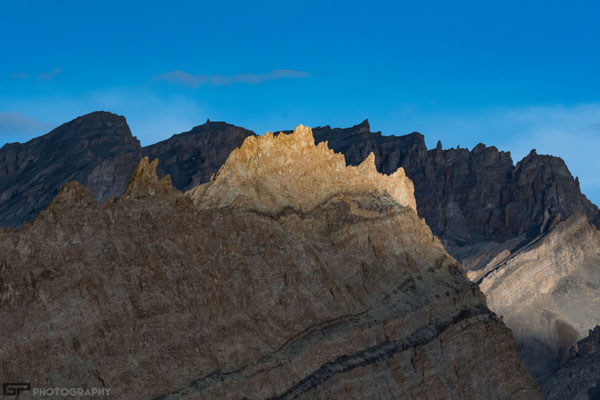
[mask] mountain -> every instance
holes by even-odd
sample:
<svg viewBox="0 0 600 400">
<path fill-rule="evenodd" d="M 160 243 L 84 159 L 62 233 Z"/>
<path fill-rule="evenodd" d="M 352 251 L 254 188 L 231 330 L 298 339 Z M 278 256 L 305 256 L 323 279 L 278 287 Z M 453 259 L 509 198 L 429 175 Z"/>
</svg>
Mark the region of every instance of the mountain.
<svg viewBox="0 0 600 400">
<path fill-rule="evenodd" d="M 0 148 L 0 227 L 16 227 L 30 221 L 41 211 L 68 181 L 77 181 L 83 184 L 98 201 L 122 194 L 132 173 L 141 157 L 145 155 L 160 159 L 159 176 L 170 174 L 177 189 L 185 190 L 209 180 L 211 175 L 222 165 L 231 151 L 240 145 L 246 137 L 255 133 L 245 129 L 221 122 L 208 122 L 178 135 L 174 135 L 169 139 L 143 148 L 131 132 L 124 117 L 107 112 L 93 112 L 62 125 L 47 134 L 23 143 L 10 143 Z"/>
<path fill-rule="evenodd" d="M 155 398 L 167 399 L 198 398 L 362 398 L 539 399 L 541 395 L 523 366 L 509 329 L 489 310 L 479 289 L 462 274 L 461 267 L 447 252 L 415 210 L 413 184 L 401 169 L 389 176 L 377 173 L 372 155 L 357 167 L 347 166 L 343 156 L 315 143 L 309 128 L 299 127 L 291 136 L 249 136 L 208 182 L 183 194 L 173 187 L 169 177 L 156 177 L 157 161 L 141 160 L 123 194 L 100 204 L 80 183 L 68 183 L 34 221 L 17 230 L 0 230 L 1 278 L 0 312 L 5 329 L 0 330 L 0 379 L 4 382 L 27 378 L 34 387 L 110 386 L 112 395 L 120 399 Z"/>
<path fill-rule="evenodd" d="M 367 120 L 347 129 L 320 127 L 313 130 L 315 143 L 327 142 L 328 147 L 345 155 L 347 164 L 358 166 L 372 153 L 377 171 L 390 175 L 401 167 L 414 183 L 417 211 L 451 254 L 462 263 L 469 278 L 480 285 L 489 299 L 490 308 L 503 318 L 513 331 L 527 366 L 539 380 L 557 366 L 569 348 L 599 322 L 593 294 L 587 289 L 596 287 L 600 271 L 593 266 L 598 253 L 595 239 L 600 221 L 598 209 L 580 191 L 578 179 L 573 178 L 562 159 L 532 152 L 515 166 L 509 153 L 480 144 L 473 149 L 443 149 L 440 142 L 434 149 L 427 149 L 422 135 L 417 133 L 401 136 L 387 136 L 371 130 Z M 32 219 L 69 180 L 75 179 L 85 184 L 98 201 L 121 193 L 139 158 L 144 155 L 158 160 L 158 177 L 170 174 L 174 185 L 179 190 L 193 190 L 195 196 L 201 194 L 210 178 L 223 165 L 229 154 L 254 132 L 222 122 L 209 122 L 143 149 L 131 134 L 123 117 L 101 112 L 80 117 L 29 143 L 7 145 L 0 149 L 0 168 L 4 174 L 0 180 L 0 213 L 4 226 L 16 226 Z M 586 243 L 595 244 L 580 246 L 577 235 L 584 231 Z M 577 312 L 573 314 L 565 304 L 578 304 Z M 542 261 L 532 260 L 532 254 L 540 255 Z M 581 290 L 575 289 L 568 282 L 575 282 Z"/>
<path fill-rule="evenodd" d="M 94 112 L 64 124 L 47 134 L 31 140 L 26 143 L 12 143 L 4 145 L 0 150 L 0 226 L 9 227 L 18 226 L 34 218 L 58 192 L 66 182 L 75 180 L 86 186 L 95 197 L 101 201 L 112 195 L 119 194 L 124 190 L 128 180 L 142 154 L 139 142 L 131 133 L 124 117 L 105 112 Z"/>
<path fill-rule="evenodd" d="M 357 165 L 372 152 L 375 156 L 377 170 L 388 175 L 401 166 L 414 182 L 419 215 L 425 219 L 433 231 L 446 245 L 448 249 L 462 260 L 467 260 L 467 267 L 476 266 L 465 250 L 482 243 L 500 243 L 520 237 L 527 242 L 559 221 L 564 220 L 577 212 L 583 213 L 598 226 L 600 222 L 600 214 L 597 207 L 581 193 L 578 180 L 573 178 L 564 162 L 558 157 L 539 155 L 534 150 L 514 167 L 510 153 L 480 144 L 472 150 L 458 148 L 443 150 L 440 142 L 435 149 L 427 150 L 423 135 L 416 133 L 403 136 L 385 136 L 378 132 L 371 132 L 369 124 L 367 120 L 360 124 L 346 129 L 332 129 L 328 126 L 314 129 L 316 142 L 327 141 L 329 147 L 344 154 L 350 165 Z"/>
<path fill-rule="evenodd" d="M 490 309 L 499 315 L 513 332 L 528 370 L 538 379 L 555 369 L 573 344 L 600 321 L 600 305 L 597 294 L 600 282 L 600 212 L 581 192 L 578 180 L 573 178 L 561 158 L 537 154 L 534 150 L 514 167 L 510 154 L 481 144 L 470 150 L 460 148 L 444 150 L 439 142 L 435 149 L 427 150 L 423 136 L 417 133 L 398 137 L 371 133 L 367 120 L 349 129 L 314 128 L 316 142 L 326 141 L 329 147 L 346 155 L 349 165 L 358 164 L 372 151 L 379 171 L 389 173 L 401 165 L 414 183 L 418 211 L 451 254 L 462 262 L 469 278 L 479 284 L 487 299 Z"/>
</svg>

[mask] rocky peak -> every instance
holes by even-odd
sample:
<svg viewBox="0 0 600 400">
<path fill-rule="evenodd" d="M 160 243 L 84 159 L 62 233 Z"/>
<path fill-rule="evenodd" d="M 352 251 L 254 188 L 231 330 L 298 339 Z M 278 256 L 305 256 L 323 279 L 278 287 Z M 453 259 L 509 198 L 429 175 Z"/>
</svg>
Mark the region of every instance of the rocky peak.
<svg viewBox="0 0 600 400">
<path fill-rule="evenodd" d="M 351 130 L 355 131 L 357 133 L 366 133 L 370 132 L 370 125 L 368 119 L 366 119 L 359 124 L 358 124 L 352 127 Z"/>
<path fill-rule="evenodd" d="M 158 164 L 158 159 L 155 159 L 150 163 L 147 156 L 141 159 L 132 175 L 127 187 L 122 197 L 140 197 L 153 196 L 158 193 L 165 193 L 172 192 L 174 189 L 171 183 L 171 179 L 170 175 L 166 175 L 161 179 L 159 181 L 156 171 Z"/>
<path fill-rule="evenodd" d="M 141 156 L 141 149 L 139 141 L 133 137 L 124 117 L 107 112 L 94 112 L 77 118 L 58 127 L 47 134 L 23 143 L 18 143 L 0 148 L 0 219 L 2 226 L 17 226 L 29 221 L 43 209 L 65 184 L 70 181 L 77 181 L 84 185 L 99 202 L 110 196 L 122 193 L 132 172 Z"/>
<path fill-rule="evenodd" d="M 67 182 L 48 206 L 47 209 L 52 209 L 64 205 L 68 207 L 79 206 L 89 206 L 93 204 L 97 204 L 97 202 L 93 195 L 82 185 L 74 180 L 70 182 Z"/>
<path fill-rule="evenodd" d="M 344 155 L 334 152 L 323 142 L 316 145 L 311 128 L 300 125 L 290 135 L 276 135 L 269 133 L 263 136 L 248 137 L 240 148 L 233 151 L 223 166 L 203 191 L 194 191 L 191 196 L 203 207 L 241 206 L 265 212 L 275 213 L 287 207 L 307 212 L 333 196 L 344 193 L 360 193 L 375 192 L 389 195 L 401 205 L 416 209 L 412 182 L 406 176 L 402 167 L 389 176 L 377 172 L 375 164 L 375 156 L 371 153 L 360 165 L 347 167 Z"/>
<path fill-rule="evenodd" d="M 64 128 L 62 127 L 76 128 L 89 130 L 96 129 L 111 128 L 118 129 L 129 130 L 125 117 L 110 112 L 102 111 L 97 111 L 78 117 L 56 129 Z"/>
</svg>

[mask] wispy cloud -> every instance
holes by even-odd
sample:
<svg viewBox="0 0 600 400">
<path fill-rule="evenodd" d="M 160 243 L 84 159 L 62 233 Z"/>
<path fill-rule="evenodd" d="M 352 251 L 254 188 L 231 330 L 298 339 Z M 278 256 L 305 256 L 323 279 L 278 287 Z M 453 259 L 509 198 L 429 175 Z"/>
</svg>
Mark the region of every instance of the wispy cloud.
<svg viewBox="0 0 600 400">
<path fill-rule="evenodd" d="M 26 79 L 30 77 L 30 74 L 26 72 L 16 72 L 18 73 L 13 73 L 9 76 L 13 79 Z"/>
<path fill-rule="evenodd" d="M 5 138 L 12 138 L 17 139 L 29 136 L 33 134 L 42 134 L 51 127 L 46 123 L 33 117 L 30 117 L 18 112 L 0 112 L 0 137 Z"/>
<path fill-rule="evenodd" d="M 57 67 L 52 70 L 47 72 L 43 72 L 39 74 L 38 75 L 38 79 L 44 81 L 49 81 L 53 79 L 56 76 L 62 73 L 62 69 L 61 67 Z"/>
<path fill-rule="evenodd" d="M 172 71 L 155 77 L 156 79 L 174 83 L 178 83 L 193 88 L 203 85 L 210 85 L 214 86 L 240 84 L 249 84 L 253 85 L 275 80 L 305 78 L 310 76 L 309 72 L 287 69 L 277 69 L 270 72 L 256 74 L 252 73 L 248 73 L 228 75 L 211 75 L 201 74 L 195 75 L 182 71 Z"/>
<path fill-rule="evenodd" d="M 42 72 L 37 74 L 37 79 L 41 81 L 51 81 L 57 76 L 61 74 L 63 70 L 62 67 L 56 67 L 51 70 Z M 9 75 L 13 79 L 19 80 L 28 79 L 32 77 L 32 73 L 22 71 L 20 72 L 16 72 Z"/>
</svg>

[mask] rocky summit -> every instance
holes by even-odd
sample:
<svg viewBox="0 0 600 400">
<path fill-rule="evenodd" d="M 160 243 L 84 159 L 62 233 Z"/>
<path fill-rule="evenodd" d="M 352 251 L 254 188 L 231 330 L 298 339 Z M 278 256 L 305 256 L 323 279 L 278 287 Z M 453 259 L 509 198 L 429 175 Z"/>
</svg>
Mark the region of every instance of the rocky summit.
<svg viewBox="0 0 600 400">
<path fill-rule="evenodd" d="M 141 156 L 141 148 L 138 140 L 132 136 L 124 117 L 105 112 L 94 112 L 62 125 L 49 133 L 24 143 L 12 143 L 4 145 L 0 150 L 0 226 L 8 227 L 17 226 L 33 219 L 48 203 L 67 181 L 77 181 L 86 186 L 95 197 L 101 201 L 112 195 L 119 194 L 125 189 L 129 178 Z"/>
<path fill-rule="evenodd" d="M 1 379 L 5 382 L 26 378 L 34 386 L 98 386 L 111 388 L 115 398 L 206 399 L 274 398 L 541 399 L 541 394 L 523 366 L 511 333 L 488 307 L 476 284 L 469 281 L 414 208 L 413 185 L 401 169 L 388 177 L 376 172 L 372 157 L 357 167 L 346 167 L 344 158 L 323 145 L 315 146 L 310 129 L 300 127 L 291 135 L 248 137 L 209 182 L 184 194 L 173 187 L 169 178 L 157 179 L 157 163 L 142 159 L 122 195 L 99 203 L 81 184 L 69 183 L 34 221 L 17 230 L 0 230 L 1 276 L 0 316 L 5 323 L 0 331 Z"/>
</svg>

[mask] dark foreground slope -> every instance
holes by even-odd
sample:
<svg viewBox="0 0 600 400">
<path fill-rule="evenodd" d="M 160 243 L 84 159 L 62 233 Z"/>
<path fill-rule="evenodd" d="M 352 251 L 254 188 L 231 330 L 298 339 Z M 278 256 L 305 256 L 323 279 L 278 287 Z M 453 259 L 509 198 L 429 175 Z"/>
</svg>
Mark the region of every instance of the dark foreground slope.
<svg viewBox="0 0 600 400">
<path fill-rule="evenodd" d="M 159 181 L 155 174 L 156 162 L 141 161 L 122 197 L 99 204 L 80 184 L 68 183 L 50 205 L 31 223 L 18 230 L 0 231 L 0 251 L 3 255 L 0 306 L 3 328 L 0 332 L 0 379 L 4 382 L 27 380 L 35 387 L 109 386 L 115 399 L 301 398 L 540 399 L 540 394 L 521 363 L 509 330 L 488 310 L 479 289 L 467 279 L 415 211 L 412 184 L 401 169 L 390 177 L 377 174 L 372 157 L 357 167 L 345 167 L 344 158 L 323 146 L 315 146 L 309 130 L 301 127 L 296 134 L 280 138 L 269 136 L 249 139 L 229 159 L 212 181 L 185 195 L 172 187 L 168 178 Z"/>
</svg>

